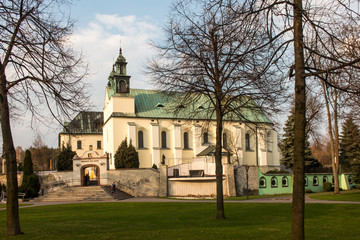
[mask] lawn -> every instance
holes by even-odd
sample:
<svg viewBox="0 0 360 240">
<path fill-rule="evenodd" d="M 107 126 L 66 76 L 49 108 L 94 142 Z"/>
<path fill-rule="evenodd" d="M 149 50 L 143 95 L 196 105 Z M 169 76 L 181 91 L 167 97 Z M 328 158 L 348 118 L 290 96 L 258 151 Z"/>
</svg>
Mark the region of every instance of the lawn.
<svg viewBox="0 0 360 240">
<path fill-rule="evenodd" d="M 309 195 L 310 199 L 311 198 L 322 200 L 339 201 L 359 201 L 360 203 L 360 192 L 343 192 L 339 195 L 336 195 L 332 193 L 327 194 L 323 195 Z"/>
<path fill-rule="evenodd" d="M 248 196 L 248 199 L 252 199 L 267 198 L 282 197 L 286 197 L 290 196 L 291 198 L 291 194 L 277 194 L 275 195 L 252 195 Z M 225 197 L 224 200 L 239 201 L 247 200 L 247 197 L 245 196 L 237 196 L 235 197 Z"/>
<path fill-rule="evenodd" d="M 26 235 L 10 238 L 11 239 L 152 239 L 160 240 L 165 239 L 258 239 L 265 240 L 280 239 L 290 239 L 291 213 L 291 204 L 281 204 L 229 203 L 225 203 L 226 220 L 215 220 L 215 213 L 216 203 L 183 202 L 179 203 L 172 202 L 162 203 L 130 203 L 120 202 L 118 203 L 93 203 L 58 205 L 54 206 L 33 207 L 20 209 L 21 226 Z M 360 205 L 332 204 L 306 204 L 306 239 L 348 239 L 360 239 L 360 229 L 357 225 L 360 221 Z M 6 239 L 5 230 L 6 223 L 4 210 L 0 210 L 0 239 Z"/>
<path fill-rule="evenodd" d="M 0 209 L 5 209 L 6 208 L 6 204 L 2 203 L 0 203 Z M 24 206 L 31 205 L 33 204 L 19 204 L 19 206 Z"/>
</svg>

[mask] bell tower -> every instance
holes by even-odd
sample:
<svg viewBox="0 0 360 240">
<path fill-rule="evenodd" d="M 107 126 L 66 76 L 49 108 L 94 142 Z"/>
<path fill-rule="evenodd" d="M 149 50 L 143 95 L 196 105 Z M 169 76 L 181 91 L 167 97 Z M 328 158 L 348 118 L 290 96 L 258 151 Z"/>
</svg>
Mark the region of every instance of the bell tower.
<svg viewBox="0 0 360 240">
<path fill-rule="evenodd" d="M 117 58 L 115 63 L 114 63 L 112 71 L 109 76 L 108 81 L 108 86 L 112 88 L 114 91 L 114 93 L 121 93 L 119 94 L 125 93 L 129 93 L 130 91 L 130 76 L 126 75 L 126 69 L 127 63 L 125 58 L 122 54 L 122 50 L 120 47 L 119 55 Z"/>
</svg>

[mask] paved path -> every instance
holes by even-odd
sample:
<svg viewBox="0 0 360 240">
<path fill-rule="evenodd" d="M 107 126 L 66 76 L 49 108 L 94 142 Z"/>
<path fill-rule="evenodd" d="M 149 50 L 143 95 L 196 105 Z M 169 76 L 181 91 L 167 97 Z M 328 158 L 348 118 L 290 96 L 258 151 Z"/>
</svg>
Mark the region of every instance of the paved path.
<svg viewBox="0 0 360 240">
<path fill-rule="evenodd" d="M 183 202 L 202 203 L 207 202 L 205 203 L 217 202 L 214 200 L 200 200 L 194 199 L 196 200 L 190 199 L 192 200 L 177 199 L 155 198 L 132 198 L 119 201 L 113 200 L 115 201 L 105 201 L 107 202 Z M 245 203 L 291 203 L 292 196 L 277 196 L 279 197 L 274 197 L 262 198 L 247 200 L 238 201 L 234 200 L 225 200 L 224 203 L 240 203 L 238 204 Z M 40 206 L 56 205 L 63 204 L 89 203 L 94 203 L 99 201 L 82 201 L 60 202 L 43 202 L 32 201 L 28 202 L 18 202 L 21 204 L 26 204 L 28 203 L 32 205 L 22 206 L 19 208 L 24 208 Z M 306 194 L 305 201 L 306 203 L 335 204 L 360 204 L 360 202 L 342 201 L 337 201 L 319 200 L 310 198 Z M 6 208 L 0 209 L 0 210 L 4 210 Z"/>
<path fill-rule="evenodd" d="M 131 198 L 119 201 L 115 200 L 111 201 L 105 201 L 108 202 L 188 202 L 201 203 L 208 202 L 206 203 L 213 202 L 217 202 L 214 200 L 210 200 L 188 199 L 179 199 L 157 198 L 142 198 Z M 240 203 L 238 204 L 245 203 L 291 203 L 292 199 L 291 195 L 287 196 L 281 196 L 261 198 L 255 199 L 238 201 L 234 200 L 225 200 L 224 203 Z M 39 206 L 45 206 L 52 205 L 67 204 L 86 203 L 105 202 L 103 201 L 85 201 L 51 202 L 41 202 L 34 200 L 36 201 L 24 202 L 19 201 L 20 204 L 26 204 L 28 203 L 32 205 L 22 206 L 20 208 L 34 207 Z M 360 204 L 360 202 L 346 201 L 335 201 L 321 200 L 310 198 L 308 193 L 305 196 L 305 202 L 310 204 L 314 203 L 329 204 Z M 322 195 L 330 193 L 317 193 L 310 196 L 317 195 Z M 5 208 L 0 209 L 0 210 L 4 210 Z M 356 192 L 360 192 L 358 189 Z"/>
</svg>

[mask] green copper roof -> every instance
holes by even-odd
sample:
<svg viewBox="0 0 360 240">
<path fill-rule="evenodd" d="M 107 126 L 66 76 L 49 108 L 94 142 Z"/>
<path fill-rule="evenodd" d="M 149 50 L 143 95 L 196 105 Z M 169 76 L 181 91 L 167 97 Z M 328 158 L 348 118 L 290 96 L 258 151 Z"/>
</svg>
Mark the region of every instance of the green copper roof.
<svg viewBox="0 0 360 240">
<path fill-rule="evenodd" d="M 207 97 L 203 96 L 197 98 L 196 101 L 188 105 L 181 105 L 180 99 L 185 95 L 181 93 L 165 93 L 160 91 L 152 90 L 130 89 L 130 93 L 114 93 L 109 87 L 106 91 L 111 91 L 111 95 L 115 97 L 118 96 L 130 96 L 135 98 L 135 113 L 123 113 L 115 112 L 110 116 L 115 117 L 129 117 L 144 118 L 177 119 L 212 120 L 216 119 L 215 114 Z M 248 101 L 247 106 L 250 106 L 240 108 L 235 112 L 225 116 L 224 120 L 231 121 L 251 122 L 262 123 L 272 123 L 268 117 L 257 107 L 253 101 Z"/>
<path fill-rule="evenodd" d="M 91 112 L 83 111 L 78 114 L 72 121 L 64 124 L 64 127 L 61 133 L 73 134 L 77 133 L 88 134 L 102 134 L 103 118 L 103 112 Z"/>
</svg>

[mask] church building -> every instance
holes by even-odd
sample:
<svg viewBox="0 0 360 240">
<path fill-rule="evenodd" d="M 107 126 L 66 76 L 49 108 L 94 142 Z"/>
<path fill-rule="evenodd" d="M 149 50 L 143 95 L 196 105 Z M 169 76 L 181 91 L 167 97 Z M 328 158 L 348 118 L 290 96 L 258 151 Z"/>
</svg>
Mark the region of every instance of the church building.
<svg viewBox="0 0 360 240">
<path fill-rule="evenodd" d="M 79 159 L 90 159 L 96 156 L 100 159 L 98 163 L 99 168 L 108 170 L 115 169 L 114 156 L 121 142 L 125 139 L 135 147 L 139 155 L 140 168 L 149 168 L 165 164 L 169 167 L 167 176 L 180 175 L 192 175 L 188 172 L 192 170 L 200 171 L 202 175 L 215 175 L 215 168 L 213 155 L 215 143 L 215 117 L 207 118 L 205 112 L 208 107 L 201 98 L 190 106 L 179 106 L 177 99 L 180 93 L 174 93 L 170 94 L 155 90 L 135 89 L 130 88 L 131 78 L 127 71 L 127 63 L 121 49 L 109 75 L 107 83 L 104 81 L 105 91 L 104 107 L 102 112 L 81 112 L 70 122 L 65 124 L 63 131 L 59 135 L 59 148 L 69 144 L 76 153 Z M 273 124 L 263 112 L 247 109 L 240 114 L 246 117 L 247 121 L 235 118 L 224 120 L 223 141 L 224 157 L 223 162 L 241 166 L 245 165 L 250 166 L 279 167 L 280 163 L 277 142 L 277 133 L 273 128 Z M 180 110 L 175 112 L 174 107 Z"/>
</svg>

